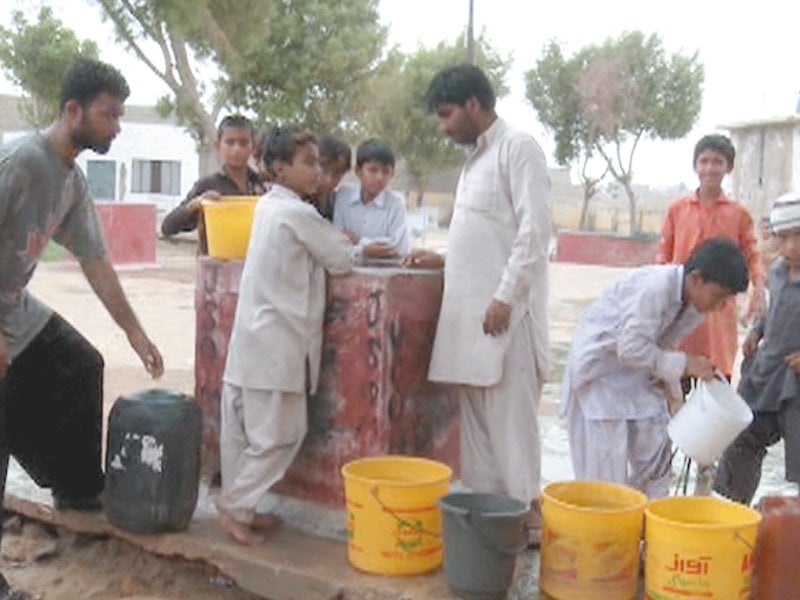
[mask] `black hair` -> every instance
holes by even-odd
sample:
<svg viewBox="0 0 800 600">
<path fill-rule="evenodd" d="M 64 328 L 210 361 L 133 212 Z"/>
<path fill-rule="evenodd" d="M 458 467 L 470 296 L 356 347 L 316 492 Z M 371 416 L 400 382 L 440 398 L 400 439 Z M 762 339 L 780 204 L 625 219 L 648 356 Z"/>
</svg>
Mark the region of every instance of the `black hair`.
<svg viewBox="0 0 800 600">
<path fill-rule="evenodd" d="M 271 176 L 275 175 L 273 168 L 275 161 L 282 161 L 291 164 L 297 147 L 309 144 L 317 144 L 317 140 L 313 134 L 297 125 L 274 126 L 263 139 L 261 147 L 261 160 Z"/>
<path fill-rule="evenodd" d="M 84 110 L 102 93 L 107 93 L 124 102 L 130 94 L 130 89 L 123 75 L 113 66 L 94 59 L 83 57 L 78 57 L 71 63 L 62 82 L 60 97 L 60 110 L 63 111 L 66 104 L 69 100 L 76 100 Z"/>
<path fill-rule="evenodd" d="M 453 103 L 463 106 L 470 97 L 475 97 L 484 110 L 491 111 L 495 108 L 496 96 L 491 84 L 482 70 L 474 65 L 464 64 L 443 69 L 437 73 L 431 81 L 425 96 L 425 99 L 429 112 L 434 112 L 439 103 Z"/>
<path fill-rule="evenodd" d="M 330 163 L 341 162 L 344 171 L 348 171 L 352 165 L 352 154 L 350 146 L 344 141 L 337 137 L 332 135 L 324 135 L 319 140 L 320 162 Z"/>
<path fill-rule="evenodd" d="M 693 167 L 695 166 L 699 155 L 706 150 L 712 150 L 724 156 L 727 161 L 729 168 L 733 168 L 736 153 L 735 148 L 731 140 L 727 136 L 719 134 L 711 134 L 702 137 L 695 145 L 693 159 Z"/>
<path fill-rule="evenodd" d="M 691 273 L 697 271 L 705 282 L 715 283 L 735 293 L 740 293 L 747 290 L 749 277 L 747 262 L 738 245 L 730 239 L 722 237 L 714 237 L 703 242 L 684 263 L 684 275 L 687 276 Z"/>
<path fill-rule="evenodd" d="M 383 141 L 375 139 L 369 139 L 358 146 L 356 153 L 356 163 L 357 167 L 361 167 L 365 162 L 377 162 L 386 166 L 394 167 L 396 159 L 393 151 L 390 145 Z"/>
<path fill-rule="evenodd" d="M 252 122 L 246 117 L 240 114 L 232 114 L 224 117 L 220 122 L 217 129 L 217 140 L 220 140 L 223 134 L 224 128 L 237 128 L 246 129 L 250 132 L 251 138 L 255 141 L 256 132 Z"/>
</svg>

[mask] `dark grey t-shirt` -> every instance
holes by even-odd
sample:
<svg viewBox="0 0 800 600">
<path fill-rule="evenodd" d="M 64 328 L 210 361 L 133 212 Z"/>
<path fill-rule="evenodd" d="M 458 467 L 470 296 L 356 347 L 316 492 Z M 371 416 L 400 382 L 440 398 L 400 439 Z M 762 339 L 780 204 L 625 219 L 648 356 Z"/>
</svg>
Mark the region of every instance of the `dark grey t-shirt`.
<svg viewBox="0 0 800 600">
<path fill-rule="evenodd" d="M 66 167 L 60 160 L 55 151 L 40 133 L 34 133 L 0 146 L 0 329 L 5 337 L 12 359 L 18 355 L 44 326 L 53 311 L 27 292 L 26 287 L 34 272 L 42 252 L 51 238 L 67 249 L 78 259 L 104 257 L 106 250 L 101 227 L 88 191 L 84 176 L 78 166 Z"/>
</svg>

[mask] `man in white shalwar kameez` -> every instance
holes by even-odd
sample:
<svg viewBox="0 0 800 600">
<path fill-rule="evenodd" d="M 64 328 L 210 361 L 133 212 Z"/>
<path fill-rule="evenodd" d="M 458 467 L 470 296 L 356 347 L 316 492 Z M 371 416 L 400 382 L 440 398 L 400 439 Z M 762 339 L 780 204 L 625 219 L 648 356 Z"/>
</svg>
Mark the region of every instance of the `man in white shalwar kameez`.
<svg viewBox="0 0 800 600">
<path fill-rule="evenodd" d="M 469 150 L 459 181 L 447 245 L 443 298 L 429 372 L 429 380 L 457 384 L 461 399 L 461 479 L 473 491 L 505 494 L 532 506 L 532 519 L 538 527 L 538 502 L 540 483 L 540 444 L 537 413 L 542 384 L 548 374 L 547 295 L 548 249 L 551 227 L 549 199 L 550 185 L 544 155 L 536 141 L 528 134 L 510 128 L 494 111 L 495 95 L 485 75 L 476 67 L 464 65 L 443 70 L 433 78 L 427 93 L 428 108 L 438 115 L 443 133 Z M 434 267 L 443 265 L 442 256 L 415 250 L 405 262 L 411 266 Z"/>
<path fill-rule="evenodd" d="M 715 310 L 730 296 L 747 289 L 747 267 L 744 257 L 732 241 L 722 238 L 712 238 L 699 247 L 684 265 L 649 266 L 636 269 L 613 284 L 584 314 L 575 331 L 564 374 L 561 411 L 568 422 L 571 455 L 576 479 L 598 480 L 630 485 L 655 498 L 667 496 L 669 486 L 671 447 L 667 434 L 669 415 L 668 398 L 681 399 L 680 378 L 685 375 L 709 380 L 716 373 L 713 363 L 706 356 L 689 356 L 677 350 L 680 341 L 701 323 L 705 313 Z"/>
</svg>

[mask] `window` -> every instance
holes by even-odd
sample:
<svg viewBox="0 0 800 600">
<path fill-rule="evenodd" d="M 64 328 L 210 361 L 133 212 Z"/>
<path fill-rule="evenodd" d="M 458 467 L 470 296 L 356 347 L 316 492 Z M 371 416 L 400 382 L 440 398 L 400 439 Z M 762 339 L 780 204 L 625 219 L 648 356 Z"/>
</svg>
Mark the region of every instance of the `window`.
<svg viewBox="0 0 800 600">
<path fill-rule="evenodd" d="M 87 164 L 86 177 L 89 191 L 92 198 L 99 200 L 116 200 L 116 162 L 112 160 L 88 160 Z"/>
<path fill-rule="evenodd" d="M 168 161 L 134 159 L 132 163 L 132 182 L 131 189 L 132 193 L 155 193 L 176 196 L 180 195 L 180 169 L 181 165 L 179 161 Z"/>
</svg>

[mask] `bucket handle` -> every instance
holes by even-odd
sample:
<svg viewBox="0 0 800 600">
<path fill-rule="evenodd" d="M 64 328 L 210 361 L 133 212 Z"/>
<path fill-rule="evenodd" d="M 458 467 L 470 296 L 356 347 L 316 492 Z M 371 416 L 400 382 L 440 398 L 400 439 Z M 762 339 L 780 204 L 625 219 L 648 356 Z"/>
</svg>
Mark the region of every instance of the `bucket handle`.
<svg viewBox="0 0 800 600">
<path fill-rule="evenodd" d="M 462 525 L 462 526 L 471 530 L 476 534 L 484 547 L 497 553 L 509 556 L 515 556 L 527 548 L 527 541 L 525 538 L 519 545 L 512 547 L 499 547 L 484 531 L 481 525 L 473 519 L 473 512 L 466 509 L 462 509 L 453 507 L 448 507 L 448 512 L 451 512 Z"/>
<path fill-rule="evenodd" d="M 393 517 L 398 523 L 400 525 L 411 528 L 417 531 L 418 533 L 441 539 L 441 534 L 429 531 L 420 526 L 410 522 L 399 515 L 393 510 L 384 504 L 384 502 L 378 497 L 378 486 L 374 485 L 369 486 L 370 493 L 375 501 L 376 501 L 383 511 Z"/>
<path fill-rule="evenodd" d="M 734 538 L 741 542 L 748 547 L 751 551 L 755 551 L 755 546 L 748 541 L 737 531 L 735 531 L 733 535 L 734 535 Z"/>
</svg>

